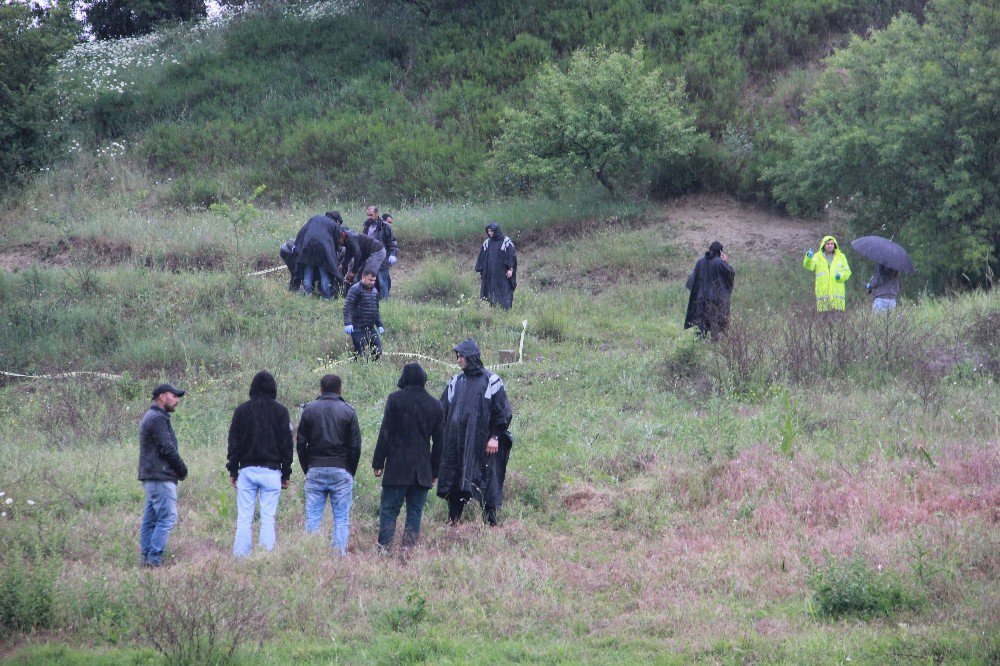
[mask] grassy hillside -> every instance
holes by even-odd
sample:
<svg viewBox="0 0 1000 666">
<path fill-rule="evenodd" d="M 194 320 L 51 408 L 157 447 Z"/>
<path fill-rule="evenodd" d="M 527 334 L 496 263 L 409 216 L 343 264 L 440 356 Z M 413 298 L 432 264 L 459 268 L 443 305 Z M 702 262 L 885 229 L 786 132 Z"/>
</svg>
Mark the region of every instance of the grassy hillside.
<svg viewBox="0 0 1000 666">
<path fill-rule="evenodd" d="M 923 1 L 903 0 L 885 3 L 832 0 L 721 3 L 675 0 L 659 2 L 563 0 L 536 5 L 495 1 L 410 3 L 387 0 L 338 1 L 303 3 L 265 2 L 216 21 L 137 38 L 77 46 L 63 62 L 58 76 L 69 140 L 71 181 L 100 179 L 108 164 L 122 163 L 145 179 L 129 191 L 138 206 L 198 206 L 267 185 L 266 198 L 280 202 L 369 198 L 400 203 L 518 190 L 516 185 L 484 165 L 503 107 L 522 103 L 525 86 L 543 62 L 566 60 L 574 49 L 600 43 L 623 49 L 643 40 L 651 66 L 661 66 L 668 77 L 682 77 L 705 141 L 684 172 L 666 171 L 652 187 L 659 194 L 718 187 L 748 198 L 769 198 L 769 187 L 760 172 L 786 152 L 783 138 L 817 69 L 816 61 L 854 32 L 883 26 L 899 11 L 922 12 Z"/>
<path fill-rule="evenodd" d="M 521 248 L 532 259 L 510 314 L 476 303 L 467 250 L 442 251 L 403 272 L 385 309 L 387 352 L 424 354 L 433 392 L 451 375 L 450 344 L 472 334 L 493 362 L 499 349 L 514 348 L 526 318 L 525 363 L 501 369 L 517 416 L 503 528 L 446 527 L 443 501 L 430 500 L 421 547 L 407 557 L 379 558 L 374 547 L 379 485 L 367 469 L 386 394 L 392 390 L 405 356 L 365 365 L 348 361 L 338 305 L 289 295 L 280 276 L 239 283 L 226 272 L 173 273 L 127 265 L 114 269 L 40 268 L 0 276 L 0 298 L 12 324 L 2 328 L 3 364 L 36 371 L 79 367 L 129 373 L 116 380 L 9 381 L 0 392 L 0 502 L 0 619 L 13 663 L 144 663 L 156 660 L 149 632 L 184 623 L 265 631 L 263 649 L 242 645 L 239 663 L 562 662 L 844 663 L 924 662 L 989 663 L 1000 655 L 996 510 L 1000 485 L 1000 425 L 996 409 L 1000 376 L 999 304 L 994 294 L 907 302 L 888 318 L 869 317 L 858 284 L 850 284 L 851 314 L 836 325 L 812 316 L 809 277 L 792 257 L 738 252 L 733 331 L 718 345 L 700 343 L 681 329 L 692 250 L 663 241 L 654 252 L 636 254 L 582 292 L 574 283 L 538 285 L 541 270 L 586 277 L 596 266 L 573 249 L 598 244 L 603 231 L 584 227 L 572 237 Z M 332 560 L 325 540 L 303 535 L 302 476 L 296 472 L 278 510 L 278 550 L 237 565 L 229 557 L 236 506 L 223 469 L 228 418 L 260 367 L 276 372 L 281 400 L 292 406 L 312 398 L 321 369 L 340 372 L 361 420 L 363 443 L 348 559 Z M 173 379 L 189 390 L 174 420 L 192 474 L 180 489 L 180 521 L 171 538 L 168 567 L 153 574 L 138 569 L 134 545 L 142 496 L 135 475 L 135 427 L 151 384 Z M 647 227 L 649 237 L 668 238 L 669 227 Z"/>
</svg>

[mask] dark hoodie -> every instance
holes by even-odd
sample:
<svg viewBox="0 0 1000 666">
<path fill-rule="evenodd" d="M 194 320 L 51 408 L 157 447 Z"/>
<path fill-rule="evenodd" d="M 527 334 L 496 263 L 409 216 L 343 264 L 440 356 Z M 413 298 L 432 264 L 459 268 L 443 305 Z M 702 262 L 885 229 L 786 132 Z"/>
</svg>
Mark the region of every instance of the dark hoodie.
<svg viewBox="0 0 1000 666">
<path fill-rule="evenodd" d="M 493 305 L 499 305 L 505 309 L 510 309 L 512 305 L 513 293 L 516 288 L 517 268 L 516 250 L 510 238 L 504 235 L 497 222 L 491 222 L 484 229 L 493 231 L 492 239 L 488 234 L 482 245 L 478 256 L 475 270 L 481 275 L 481 298 L 487 300 Z M 508 270 L 512 270 L 512 277 L 507 279 L 506 274 Z"/>
<path fill-rule="evenodd" d="M 277 385 L 273 376 L 267 371 L 261 371 L 254 376 L 249 393 L 250 399 L 237 407 L 234 412 L 228 435 L 228 462 L 226 466 L 232 478 L 237 477 L 241 468 L 257 466 L 281 471 L 282 481 L 290 478 L 293 452 L 289 412 L 285 407 L 276 401 Z"/>
<path fill-rule="evenodd" d="M 419 363 L 410 363 L 405 365 L 398 383 L 399 390 L 390 394 L 387 400 L 372 463 L 373 470 L 383 470 L 382 486 L 416 486 L 429 489 L 438 475 L 443 438 L 444 412 L 441 403 L 425 390 L 427 375 Z"/>
<path fill-rule="evenodd" d="M 445 428 L 437 494 L 442 497 L 471 498 L 483 505 L 501 509 L 502 492 L 512 441 L 508 428 L 512 418 L 512 412 L 502 379 L 483 366 L 478 345 L 470 338 L 455 346 L 454 350 L 464 356 L 467 362 L 463 372 L 455 375 L 449 383 L 440 399 L 445 409 Z M 486 443 L 493 435 L 499 439 L 499 452 L 494 455 L 486 455 Z"/>
<path fill-rule="evenodd" d="M 721 256 L 724 247 L 716 240 L 710 246 L 704 257 L 698 260 L 687 281 L 686 287 L 691 291 L 683 328 L 697 327 L 702 334 L 708 331 L 714 334 L 723 332 L 727 328 L 730 312 L 731 295 L 734 285 L 735 271 Z"/>
</svg>

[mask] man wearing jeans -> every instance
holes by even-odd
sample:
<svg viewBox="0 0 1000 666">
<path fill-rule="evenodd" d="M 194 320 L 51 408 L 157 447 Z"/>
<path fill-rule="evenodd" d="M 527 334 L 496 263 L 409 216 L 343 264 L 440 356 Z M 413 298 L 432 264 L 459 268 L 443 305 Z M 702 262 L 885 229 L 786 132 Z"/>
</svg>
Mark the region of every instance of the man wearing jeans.
<svg viewBox="0 0 1000 666">
<path fill-rule="evenodd" d="M 382 492 L 378 543 L 382 552 L 388 552 L 393 540 L 398 516 L 404 500 L 407 508 L 402 542 L 404 547 L 414 546 L 419 534 L 423 510 L 429 490 L 436 482 L 443 441 L 444 411 L 441 402 L 427 392 L 425 388 L 427 376 L 420 364 L 414 362 L 405 365 L 397 385 L 400 389 L 388 397 L 372 464 L 374 475 L 382 478 Z"/>
<path fill-rule="evenodd" d="M 185 391 L 177 389 L 170 384 L 161 384 L 152 391 L 153 402 L 140 422 L 140 453 L 138 469 L 138 478 L 142 483 L 146 499 L 145 508 L 140 530 L 139 543 L 143 566 L 160 567 L 169 535 L 177 519 L 177 482 L 186 478 L 188 470 L 178 451 L 177 439 L 170 422 L 170 413 L 174 412 Z"/>
<path fill-rule="evenodd" d="M 252 380 L 249 392 L 250 399 L 238 406 L 234 412 L 228 435 L 228 468 L 231 483 L 237 490 L 237 525 L 232 554 L 237 557 L 248 557 L 251 550 L 251 527 L 259 494 L 260 514 L 259 543 L 267 551 L 273 550 L 275 543 L 275 517 L 281 490 L 288 487 L 291 469 L 293 451 L 289 412 L 277 399 L 277 386 L 275 378 L 266 370 L 257 373 Z"/>
<path fill-rule="evenodd" d="M 297 435 L 297 451 L 301 468 L 306 475 L 305 488 L 305 528 L 308 533 L 318 533 L 327 500 L 331 504 L 333 519 L 332 548 L 345 557 L 349 532 L 349 513 L 352 500 L 353 486 L 361 451 L 360 429 L 355 409 L 342 398 L 342 382 L 338 375 L 329 374 L 322 377 L 320 383 L 321 395 L 303 408 Z"/>
<path fill-rule="evenodd" d="M 359 283 L 353 285 L 348 292 L 344 302 L 343 312 L 345 333 L 350 336 L 358 358 L 369 358 L 376 361 L 381 355 L 382 351 L 381 336 L 384 331 L 379 309 L 379 295 L 375 287 L 376 275 L 374 270 L 366 268 Z"/>
</svg>

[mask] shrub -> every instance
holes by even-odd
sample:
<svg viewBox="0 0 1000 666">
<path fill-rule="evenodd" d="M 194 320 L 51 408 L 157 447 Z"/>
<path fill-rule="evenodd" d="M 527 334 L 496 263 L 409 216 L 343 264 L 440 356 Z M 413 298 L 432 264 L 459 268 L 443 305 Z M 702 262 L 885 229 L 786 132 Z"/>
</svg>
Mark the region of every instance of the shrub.
<svg viewBox="0 0 1000 666">
<path fill-rule="evenodd" d="M 244 575 L 235 574 L 216 561 L 188 574 L 168 578 L 165 571 L 150 572 L 136 601 L 140 633 L 143 640 L 162 654 L 170 663 L 195 665 L 232 663 L 239 648 L 254 644 L 260 647 L 270 634 L 268 619 L 269 610 L 267 593 L 261 586 Z"/>
<path fill-rule="evenodd" d="M 809 579 L 809 585 L 813 591 L 812 608 L 814 615 L 834 619 L 851 616 L 866 619 L 878 616 L 888 616 L 899 609 L 910 608 L 916 606 L 916 601 L 895 574 L 872 568 L 859 554 L 846 561 L 827 560 L 825 566 L 812 572 Z"/>
<path fill-rule="evenodd" d="M 44 560 L 28 561 L 15 549 L 4 552 L 3 565 L 0 569 L 0 636 L 4 634 L 50 628 L 54 621 L 54 573 Z"/>
</svg>

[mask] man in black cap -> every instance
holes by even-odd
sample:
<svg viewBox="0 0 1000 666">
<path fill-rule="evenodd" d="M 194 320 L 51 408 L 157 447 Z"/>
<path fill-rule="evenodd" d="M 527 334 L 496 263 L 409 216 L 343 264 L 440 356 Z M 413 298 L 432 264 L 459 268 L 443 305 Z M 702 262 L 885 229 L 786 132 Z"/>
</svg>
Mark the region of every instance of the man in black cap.
<svg viewBox="0 0 1000 666">
<path fill-rule="evenodd" d="M 451 379 L 441 398 L 445 413 L 444 440 L 439 470 L 437 495 L 449 501 L 449 522 L 455 524 L 460 520 L 465 505 L 471 498 L 481 505 L 484 520 L 492 526 L 498 525 L 497 513 L 501 508 L 506 469 L 513 440 L 508 428 L 513 416 L 502 378 L 483 367 L 478 345 L 471 337 L 453 347 L 459 367 L 463 370 Z"/>
<path fill-rule="evenodd" d="M 187 478 L 188 470 L 178 451 L 177 439 L 170 422 L 170 415 L 176 408 L 185 392 L 169 384 L 161 384 L 152 391 L 152 403 L 140 422 L 140 453 L 138 469 L 138 478 L 142 483 L 146 498 L 145 509 L 140 530 L 139 543 L 143 566 L 158 567 L 162 565 L 162 559 L 169 534 L 177 520 L 177 481 Z"/>
</svg>

